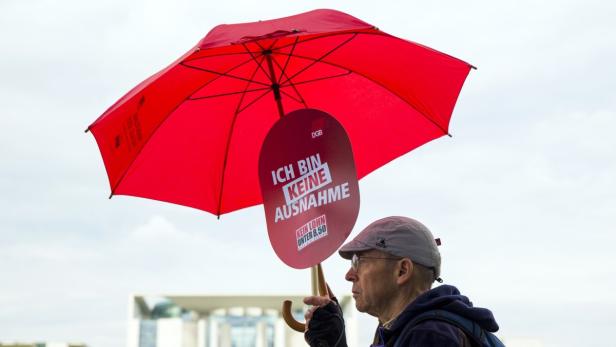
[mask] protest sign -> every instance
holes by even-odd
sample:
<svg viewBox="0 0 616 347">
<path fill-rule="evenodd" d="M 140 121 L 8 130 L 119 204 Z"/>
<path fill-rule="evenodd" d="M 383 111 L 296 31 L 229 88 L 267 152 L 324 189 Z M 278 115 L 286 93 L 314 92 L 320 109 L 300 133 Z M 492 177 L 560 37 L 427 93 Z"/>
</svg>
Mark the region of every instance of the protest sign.
<svg viewBox="0 0 616 347">
<path fill-rule="evenodd" d="M 324 260 L 337 250 L 350 233 L 355 223 L 359 209 L 359 191 L 351 144 L 343 127 L 336 119 L 324 112 L 313 109 L 301 109 L 290 113 L 280 119 L 270 130 L 262 146 L 259 161 L 259 177 L 270 242 L 274 250 L 281 260 L 291 267 L 302 269 L 315 265 Z"/>
</svg>

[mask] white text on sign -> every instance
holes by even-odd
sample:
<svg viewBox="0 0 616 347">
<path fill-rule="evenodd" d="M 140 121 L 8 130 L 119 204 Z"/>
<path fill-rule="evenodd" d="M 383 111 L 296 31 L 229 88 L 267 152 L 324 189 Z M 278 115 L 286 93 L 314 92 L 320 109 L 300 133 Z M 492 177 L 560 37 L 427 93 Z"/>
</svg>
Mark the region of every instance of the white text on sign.
<svg viewBox="0 0 616 347">
<path fill-rule="evenodd" d="M 282 187 L 286 203 L 290 204 L 297 201 L 306 195 L 327 185 L 332 182 L 330 171 L 327 163 L 325 163 L 311 171 L 306 172 L 304 175 Z"/>
<path fill-rule="evenodd" d="M 274 187 L 280 183 L 283 183 L 295 179 L 295 172 L 294 168 L 292 164 L 288 164 L 271 171 L 272 180 Z M 296 162 L 297 167 L 300 175 L 304 175 L 310 171 L 314 171 L 314 170 L 322 165 L 319 152 L 304 159 L 301 159 Z"/>
<path fill-rule="evenodd" d="M 326 205 L 331 203 L 349 198 L 351 196 L 348 182 L 343 183 L 326 189 L 322 189 L 317 192 L 311 193 L 305 196 L 298 201 L 291 204 L 286 204 L 276 207 L 274 223 L 277 223 L 299 215 L 313 208 Z"/>
</svg>

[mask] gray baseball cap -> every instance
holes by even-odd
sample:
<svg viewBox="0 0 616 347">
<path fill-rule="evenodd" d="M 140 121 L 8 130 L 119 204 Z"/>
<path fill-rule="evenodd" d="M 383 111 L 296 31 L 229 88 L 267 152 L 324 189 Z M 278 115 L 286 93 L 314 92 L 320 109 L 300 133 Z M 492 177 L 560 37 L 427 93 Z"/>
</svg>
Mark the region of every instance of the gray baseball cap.
<svg viewBox="0 0 616 347">
<path fill-rule="evenodd" d="M 339 254 L 346 259 L 351 259 L 354 253 L 375 249 L 395 256 L 409 258 L 414 262 L 434 270 L 436 280 L 440 277 L 441 258 L 440 253 L 437 247 L 437 241 L 428 228 L 421 223 L 411 218 L 398 216 L 391 216 L 376 221 L 370 224 L 356 236 L 353 240 L 342 246 L 339 250 Z"/>
</svg>

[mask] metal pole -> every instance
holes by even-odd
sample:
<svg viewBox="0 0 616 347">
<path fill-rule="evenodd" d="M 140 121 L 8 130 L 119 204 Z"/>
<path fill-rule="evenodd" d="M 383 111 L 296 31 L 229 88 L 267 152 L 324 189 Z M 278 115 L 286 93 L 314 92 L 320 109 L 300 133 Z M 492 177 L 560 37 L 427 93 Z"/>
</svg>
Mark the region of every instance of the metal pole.
<svg viewBox="0 0 616 347">
<path fill-rule="evenodd" d="M 268 67 L 270 72 L 270 76 L 272 84 L 271 86 L 274 96 L 275 101 L 276 101 L 279 114 L 281 118 L 284 116 L 284 112 L 283 107 L 281 100 L 280 86 L 277 82 L 272 60 L 271 54 L 272 54 L 271 50 L 267 50 L 263 52 L 263 54 L 267 61 Z"/>
</svg>

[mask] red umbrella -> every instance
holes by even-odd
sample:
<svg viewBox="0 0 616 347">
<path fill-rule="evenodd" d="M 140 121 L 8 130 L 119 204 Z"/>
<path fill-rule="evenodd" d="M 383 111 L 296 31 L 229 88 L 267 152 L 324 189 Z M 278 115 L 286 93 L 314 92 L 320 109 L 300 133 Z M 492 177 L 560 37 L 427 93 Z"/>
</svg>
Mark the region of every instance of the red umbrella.
<svg viewBox="0 0 616 347">
<path fill-rule="evenodd" d="M 258 159 L 262 141 L 273 124 L 287 112 L 308 107 L 322 110 L 332 115 L 342 124 L 350 137 L 359 179 L 399 156 L 431 140 L 447 134 L 451 114 L 463 83 L 472 66 L 460 60 L 422 45 L 392 36 L 367 23 L 344 13 L 332 10 L 316 10 L 298 15 L 267 21 L 217 26 L 193 48 L 171 65 L 144 81 L 120 99 L 88 127 L 96 139 L 106 167 L 112 195 L 132 195 L 189 206 L 218 215 L 262 203 L 258 175 Z"/>
</svg>

